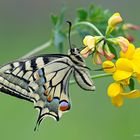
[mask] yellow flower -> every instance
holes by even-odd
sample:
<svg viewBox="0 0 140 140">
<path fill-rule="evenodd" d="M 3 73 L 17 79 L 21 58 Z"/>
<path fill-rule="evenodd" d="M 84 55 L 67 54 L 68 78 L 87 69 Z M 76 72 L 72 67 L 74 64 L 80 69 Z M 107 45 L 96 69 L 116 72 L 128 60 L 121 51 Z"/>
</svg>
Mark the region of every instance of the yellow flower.
<svg viewBox="0 0 140 140">
<path fill-rule="evenodd" d="M 119 81 L 123 83 L 123 81 L 125 86 L 127 82 L 129 85 L 129 81 L 134 72 L 134 68 L 133 63 L 129 60 L 125 58 L 119 58 L 114 65 L 113 61 L 112 63 L 111 61 L 107 61 L 103 62 L 103 65 L 102 65 L 105 72 L 109 73 L 113 73 L 113 77 L 115 81 Z"/>
<path fill-rule="evenodd" d="M 121 18 L 120 13 L 115 13 L 109 18 L 108 22 L 108 26 L 112 27 L 116 27 L 118 24 L 122 22 L 122 16 Z"/>
<path fill-rule="evenodd" d="M 118 107 L 122 106 L 124 102 L 124 98 L 136 98 L 140 97 L 140 91 L 138 90 L 133 90 L 129 92 L 127 92 L 125 93 L 123 88 L 121 84 L 119 83 L 113 83 L 109 85 L 108 89 L 107 93 L 108 91 L 108 96 L 111 97 L 112 103 L 114 105 L 117 107 Z"/>
<path fill-rule="evenodd" d="M 96 44 L 101 38 L 102 40 L 102 37 L 101 36 L 97 36 L 93 37 L 93 36 L 88 35 L 84 37 L 86 38 L 83 39 L 83 43 L 85 47 L 85 48 L 80 52 L 82 56 L 86 58 L 86 56 L 87 58 L 89 54 L 95 50 Z"/>
<path fill-rule="evenodd" d="M 108 22 L 108 26 L 106 30 L 106 34 L 107 36 L 115 29 L 118 24 L 122 22 L 122 18 L 119 13 L 115 13 L 109 18 Z"/>
<path fill-rule="evenodd" d="M 121 36 L 119 37 L 117 37 L 116 40 L 117 44 L 119 45 L 123 52 L 126 52 L 130 43 L 129 42 L 127 39 Z"/>
<path fill-rule="evenodd" d="M 115 66 L 116 66 L 116 70 L 113 74 L 113 77 L 115 81 L 120 81 L 128 79 L 132 76 L 134 72 L 134 68 L 133 63 L 129 60 L 125 58 L 120 58 L 116 61 Z"/>
<path fill-rule="evenodd" d="M 85 48 L 80 52 L 81 54 L 84 58 L 88 57 L 89 54 L 93 51 L 94 51 L 96 43 L 96 41 L 95 37 L 89 35 L 87 36 L 83 39 L 83 43 L 85 46 Z"/>
<path fill-rule="evenodd" d="M 108 61 L 103 62 L 102 66 L 103 66 L 104 71 L 107 73 L 112 73 L 116 71 L 116 67 L 114 63 L 112 61 L 106 60 Z"/>
<path fill-rule="evenodd" d="M 135 70 L 136 75 L 139 75 L 140 75 L 140 48 L 134 48 L 136 47 L 132 44 L 130 44 L 128 48 L 127 52 L 125 52 L 125 53 L 121 51 L 120 53 L 120 57 L 123 58 L 125 58 L 129 60 L 130 62 L 131 60 L 131 64 L 132 62 Z M 139 80 L 140 77 L 138 76 L 137 77 L 139 82 L 140 78 Z"/>
<path fill-rule="evenodd" d="M 130 43 L 129 42 L 127 39 L 121 36 L 120 36 L 116 38 L 108 38 L 107 41 L 108 41 L 112 44 L 117 45 L 120 47 L 123 52 L 126 52 L 128 48 Z"/>
<path fill-rule="evenodd" d="M 128 48 L 126 52 L 120 51 L 120 57 L 129 59 L 129 60 L 133 59 L 133 56 L 135 52 L 135 46 L 134 45 L 130 43 L 128 46 Z"/>
</svg>

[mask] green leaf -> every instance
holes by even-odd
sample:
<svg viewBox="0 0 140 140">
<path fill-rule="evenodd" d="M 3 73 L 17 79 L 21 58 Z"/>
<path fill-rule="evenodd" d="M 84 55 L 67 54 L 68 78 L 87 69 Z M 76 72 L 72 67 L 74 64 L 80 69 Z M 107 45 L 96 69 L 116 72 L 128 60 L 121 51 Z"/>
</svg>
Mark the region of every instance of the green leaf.
<svg viewBox="0 0 140 140">
<path fill-rule="evenodd" d="M 129 86 L 130 90 L 134 90 L 135 83 L 133 79 L 131 77 Z"/>
<path fill-rule="evenodd" d="M 78 9 L 77 11 L 77 15 L 80 21 L 86 20 L 88 15 L 87 11 L 81 8 L 82 9 Z"/>
<path fill-rule="evenodd" d="M 54 26 L 57 24 L 58 20 L 58 16 L 54 15 L 51 15 L 51 19 Z"/>
</svg>

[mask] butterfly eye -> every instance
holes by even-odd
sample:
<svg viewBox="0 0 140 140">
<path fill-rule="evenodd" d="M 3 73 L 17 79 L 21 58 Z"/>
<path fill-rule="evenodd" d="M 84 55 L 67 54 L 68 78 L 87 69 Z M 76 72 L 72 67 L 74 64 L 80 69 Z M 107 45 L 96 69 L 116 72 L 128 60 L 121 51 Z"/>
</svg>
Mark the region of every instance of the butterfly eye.
<svg viewBox="0 0 140 140">
<path fill-rule="evenodd" d="M 70 53 L 74 53 L 75 51 L 75 49 L 73 47 L 70 51 L 72 52 Z"/>
<path fill-rule="evenodd" d="M 65 101 L 61 101 L 60 105 L 59 106 L 59 107 L 61 111 L 65 111 L 70 109 L 70 107 L 69 103 Z"/>
</svg>

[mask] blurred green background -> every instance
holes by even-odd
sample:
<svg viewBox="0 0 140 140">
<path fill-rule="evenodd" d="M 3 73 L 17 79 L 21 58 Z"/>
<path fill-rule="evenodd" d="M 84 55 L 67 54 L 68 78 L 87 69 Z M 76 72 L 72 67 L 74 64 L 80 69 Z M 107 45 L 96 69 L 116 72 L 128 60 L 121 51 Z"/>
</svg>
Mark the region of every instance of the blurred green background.
<svg viewBox="0 0 140 140">
<path fill-rule="evenodd" d="M 37 111 L 33 108 L 33 104 L 4 94 L 0 94 L 0 139 L 3 140 L 40 140 L 53 140 L 57 139 L 66 140 L 114 140 L 140 140 L 140 99 L 130 100 L 126 101 L 124 106 L 118 109 L 113 106 L 106 94 L 107 85 L 111 82 L 111 78 L 106 78 L 94 80 L 97 89 L 94 93 L 85 91 L 79 88 L 76 84 L 70 86 L 72 104 L 72 108 L 69 113 L 64 114 L 60 121 L 56 122 L 50 118 L 45 119 L 37 132 L 33 131 L 36 121 L 37 115 Z M 67 6 L 66 19 L 72 20 L 76 13 L 76 8 L 83 7 L 87 7 L 91 3 L 101 6 L 105 9 L 110 9 L 112 12 L 119 11 L 126 22 L 131 22 L 140 25 L 140 1 L 136 0 L 131 1 L 129 0 L 119 0 L 115 1 L 109 0 L 70 0 L 66 1 L 62 0 L 14 0 L 0 0 L 0 65 L 19 58 L 34 48 L 42 44 L 48 40 L 50 35 L 51 29 L 50 13 L 59 13 L 64 3 Z M 140 33 L 138 30 L 134 35 L 137 40 L 137 45 L 140 45 Z M 57 52 L 53 47 L 43 51 L 46 53 L 52 53 Z M 78 44 L 80 40 L 74 40 L 74 42 Z"/>
</svg>

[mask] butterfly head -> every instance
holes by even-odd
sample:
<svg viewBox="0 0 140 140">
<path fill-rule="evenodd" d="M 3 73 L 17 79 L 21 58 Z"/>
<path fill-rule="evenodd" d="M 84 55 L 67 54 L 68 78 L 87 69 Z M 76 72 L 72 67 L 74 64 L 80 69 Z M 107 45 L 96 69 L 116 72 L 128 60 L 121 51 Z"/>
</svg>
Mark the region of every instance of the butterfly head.
<svg viewBox="0 0 140 140">
<path fill-rule="evenodd" d="M 82 57 L 80 53 L 80 50 L 77 48 L 71 48 L 68 52 L 68 54 L 73 61 L 78 63 L 82 65 L 86 64 L 84 63 L 84 59 Z"/>
<path fill-rule="evenodd" d="M 71 47 L 70 52 L 71 55 L 75 55 L 80 54 L 80 50 L 77 48 L 72 48 Z"/>
</svg>

